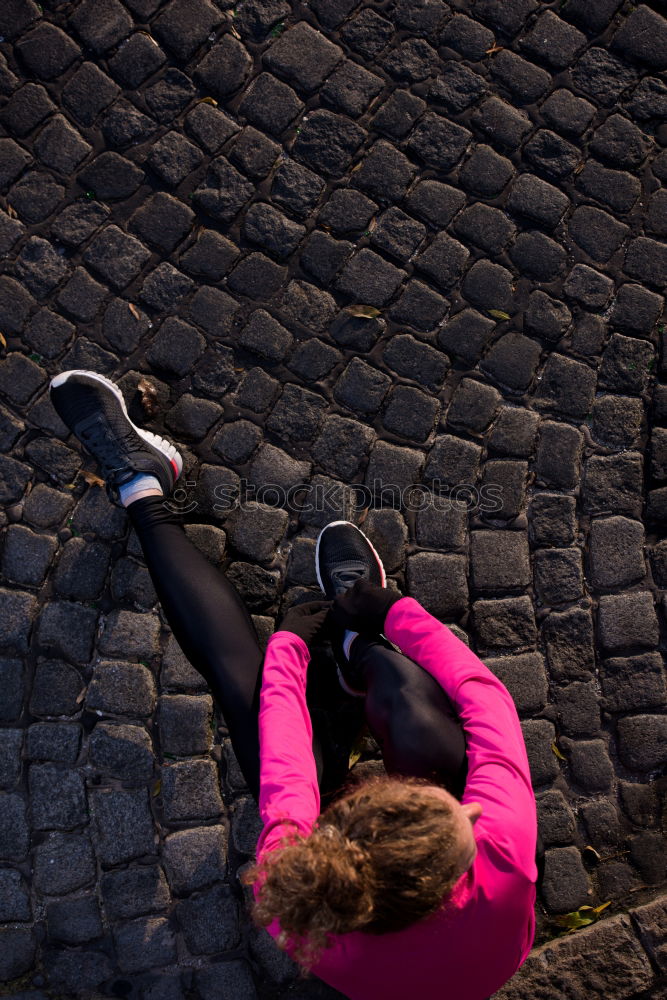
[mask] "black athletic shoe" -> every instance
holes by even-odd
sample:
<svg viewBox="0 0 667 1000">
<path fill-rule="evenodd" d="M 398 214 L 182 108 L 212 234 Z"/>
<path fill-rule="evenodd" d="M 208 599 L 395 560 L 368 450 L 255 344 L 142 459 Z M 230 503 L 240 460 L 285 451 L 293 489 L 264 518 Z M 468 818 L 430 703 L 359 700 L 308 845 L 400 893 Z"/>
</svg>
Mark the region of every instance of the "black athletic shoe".
<svg viewBox="0 0 667 1000">
<path fill-rule="evenodd" d="M 363 579 L 382 587 L 386 586 L 386 577 L 381 559 L 369 540 L 360 529 L 350 522 L 344 521 L 335 521 L 325 526 L 318 536 L 315 555 L 317 579 L 322 590 L 329 600 L 353 586 L 357 579 Z"/>
<path fill-rule="evenodd" d="M 140 473 L 156 476 L 165 495 L 169 494 L 182 469 L 182 459 L 174 445 L 159 436 L 134 425 L 129 418 L 123 396 L 118 386 L 103 376 L 90 371 L 70 370 L 52 378 L 50 385 L 50 396 L 57 413 L 70 430 L 97 461 L 110 499 L 114 502 L 119 503 L 118 488 Z"/>
<path fill-rule="evenodd" d="M 382 587 L 386 587 L 386 575 L 381 559 L 372 544 L 359 528 L 347 521 L 335 521 L 325 526 L 318 536 L 315 556 L 317 580 L 327 599 L 331 599 L 353 586 L 357 579 L 363 579 Z M 344 651 L 343 646 L 345 635 L 341 633 L 332 639 L 332 648 L 338 667 L 338 675 L 341 686 L 350 696 L 364 697 L 363 680 L 357 676 Z"/>
</svg>

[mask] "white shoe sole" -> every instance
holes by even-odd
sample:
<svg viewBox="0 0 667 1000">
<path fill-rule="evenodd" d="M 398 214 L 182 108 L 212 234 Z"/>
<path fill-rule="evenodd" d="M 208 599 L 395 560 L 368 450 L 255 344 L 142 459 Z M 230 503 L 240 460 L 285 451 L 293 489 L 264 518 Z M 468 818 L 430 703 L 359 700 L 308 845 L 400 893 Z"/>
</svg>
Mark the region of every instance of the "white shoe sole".
<svg viewBox="0 0 667 1000">
<path fill-rule="evenodd" d="M 102 375 L 91 371 L 74 369 L 67 371 L 56 376 L 50 381 L 50 388 L 56 388 L 62 385 L 73 375 L 84 375 L 103 384 L 112 391 L 120 403 L 123 412 L 128 421 L 137 434 L 150 445 L 161 452 L 177 469 L 176 480 L 181 475 L 183 465 L 181 455 L 173 444 L 167 440 L 153 433 L 140 428 L 130 420 L 123 394 L 115 383 Z"/>
<path fill-rule="evenodd" d="M 321 529 L 317 539 L 315 555 L 316 569 L 316 574 L 319 586 L 324 594 L 325 590 L 322 581 L 319 568 L 319 554 L 320 542 L 324 532 L 333 527 L 345 524 L 354 528 L 363 538 L 372 551 L 379 567 L 381 576 L 381 586 L 386 588 L 386 576 L 383 564 L 381 558 L 372 544 L 365 534 L 355 525 L 348 521 L 340 520 L 331 522 Z"/>
</svg>

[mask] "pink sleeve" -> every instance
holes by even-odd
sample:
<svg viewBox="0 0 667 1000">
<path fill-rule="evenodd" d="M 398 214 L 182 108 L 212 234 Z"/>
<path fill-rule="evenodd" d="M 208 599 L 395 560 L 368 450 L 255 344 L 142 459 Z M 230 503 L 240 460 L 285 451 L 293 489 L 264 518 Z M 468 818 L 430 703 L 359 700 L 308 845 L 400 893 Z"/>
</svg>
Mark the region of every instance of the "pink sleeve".
<svg viewBox="0 0 667 1000">
<path fill-rule="evenodd" d="M 514 702 L 506 688 L 472 651 L 445 626 L 427 612 L 413 598 L 402 598 L 391 607 L 385 623 L 385 635 L 407 655 L 431 674 L 444 690 L 456 708 L 465 730 L 468 760 L 468 775 L 462 802 L 479 802 L 484 810 L 476 826 L 489 834 L 496 846 L 504 845 L 512 858 L 532 881 L 536 878 L 535 857 L 537 830 L 536 808 L 524 740 Z"/>
<path fill-rule="evenodd" d="M 309 651 L 304 641 L 291 632 L 280 631 L 271 636 L 265 656 L 259 709 L 260 775 L 259 811 L 264 827 L 257 846 L 257 858 L 275 848 L 283 837 L 295 826 L 304 834 L 309 833 L 321 810 L 316 768 L 312 747 L 312 726 L 305 695 Z"/>
</svg>

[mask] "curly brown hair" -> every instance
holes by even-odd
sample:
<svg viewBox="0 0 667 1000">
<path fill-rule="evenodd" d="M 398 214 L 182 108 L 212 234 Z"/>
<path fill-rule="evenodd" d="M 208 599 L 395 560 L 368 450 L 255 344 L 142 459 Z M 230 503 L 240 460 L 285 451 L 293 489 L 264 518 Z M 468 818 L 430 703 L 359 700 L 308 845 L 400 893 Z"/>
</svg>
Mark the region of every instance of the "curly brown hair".
<svg viewBox="0 0 667 1000">
<path fill-rule="evenodd" d="M 285 837 L 281 847 L 272 852 L 244 876 L 245 884 L 261 884 L 253 914 L 256 923 L 265 927 L 277 919 L 281 929 L 277 944 L 284 948 L 290 942 L 295 959 L 308 969 L 327 945 L 328 936 L 360 930 L 374 935 L 401 930 L 437 911 L 461 873 L 456 823 L 451 803 L 428 791 L 429 783 L 422 779 L 391 777 L 370 778 L 338 799 L 325 810 L 308 837 L 295 833 Z"/>
</svg>

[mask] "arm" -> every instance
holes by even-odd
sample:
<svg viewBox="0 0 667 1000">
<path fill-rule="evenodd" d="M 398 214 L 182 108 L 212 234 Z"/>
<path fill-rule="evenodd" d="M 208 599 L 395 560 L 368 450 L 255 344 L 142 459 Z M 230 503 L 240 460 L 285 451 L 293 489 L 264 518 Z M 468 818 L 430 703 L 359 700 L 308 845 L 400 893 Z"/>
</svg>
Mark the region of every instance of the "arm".
<svg viewBox="0 0 667 1000">
<path fill-rule="evenodd" d="M 430 673 L 444 690 L 454 705 L 464 727 L 467 742 L 468 774 L 463 802 L 480 802 L 484 811 L 477 825 L 490 833 L 495 844 L 509 846 L 512 856 L 532 881 L 536 876 L 534 860 L 537 830 L 536 809 L 525 745 L 514 702 L 506 688 L 472 651 L 445 626 L 427 612 L 413 598 L 403 598 L 392 606 L 386 617 L 384 633 L 403 652 Z"/>
<path fill-rule="evenodd" d="M 284 823 L 293 824 L 304 834 L 309 833 L 321 810 L 315 762 L 312 751 L 312 725 L 305 697 L 307 668 L 309 660 L 308 647 L 303 640 L 291 632 L 278 631 L 269 640 L 264 662 L 259 712 L 260 770 L 259 810 L 264 827 L 257 846 L 257 858 L 275 848 L 290 830 Z"/>
</svg>

